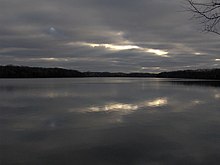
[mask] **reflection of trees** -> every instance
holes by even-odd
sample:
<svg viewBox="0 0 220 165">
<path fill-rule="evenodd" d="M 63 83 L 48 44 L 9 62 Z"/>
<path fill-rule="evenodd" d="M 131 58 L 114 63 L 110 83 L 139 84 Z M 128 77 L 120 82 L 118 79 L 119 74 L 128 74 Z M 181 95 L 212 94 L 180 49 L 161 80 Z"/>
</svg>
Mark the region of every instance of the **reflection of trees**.
<svg viewBox="0 0 220 165">
<path fill-rule="evenodd" d="M 216 87 L 220 87 L 220 82 L 218 81 L 168 81 L 171 82 L 173 84 L 179 85 L 194 86 L 205 86 Z"/>
</svg>

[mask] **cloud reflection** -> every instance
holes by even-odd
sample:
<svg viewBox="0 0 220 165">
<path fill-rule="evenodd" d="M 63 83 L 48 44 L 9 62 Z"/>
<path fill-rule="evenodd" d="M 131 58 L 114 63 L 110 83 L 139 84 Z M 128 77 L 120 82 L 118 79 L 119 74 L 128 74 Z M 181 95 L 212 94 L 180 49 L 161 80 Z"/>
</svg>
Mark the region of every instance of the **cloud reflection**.
<svg viewBox="0 0 220 165">
<path fill-rule="evenodd" d="M 152 107 L 156 107 L 163 106 L 168 104 L 168 102 L 167 98 L 159 98 L 151 101 L 147 101 L 146 104 L 147 106 Z"/>
<path fill-rule="evenodd" d="M 97 112 L 106 111 L 104 112 L 112 111 L 116 111 L 126 113 L 130 113 L 130 112 L 138 109 L 139 108 L 138 105 L 129 104 L 117 103 L 111 103 L 103 106 L 97 107 L 91 107 L 89 108 L 89 112 Z"/>
<path fill-rule="evenodd" d="M 215 96 L 215 99 L 219 99 L 220 98 L 220 94 L 215 94 L 214 98 Z"/>
<path fill-rule="evenodd" d="M 123 115 L 132 113 L 134 111 L 142 108 L 151 107 L 157 107 L 164 106 L 168 104 L 168 99 L 166 98 L 155 98 L 157 99 L 145 101 L 134 104 L 116 103 L 109 103 L 105 105 L 101 106 L 94 106 L 90 107 L 85 111 L 88 112 L 119 112 L 123 114 Z"/>
<path fill-rule="evenodd" d="M 195 105 L 202 104 L 204 102 L 200 100 L 192 100 L 192 104 Z"/>
</svg>

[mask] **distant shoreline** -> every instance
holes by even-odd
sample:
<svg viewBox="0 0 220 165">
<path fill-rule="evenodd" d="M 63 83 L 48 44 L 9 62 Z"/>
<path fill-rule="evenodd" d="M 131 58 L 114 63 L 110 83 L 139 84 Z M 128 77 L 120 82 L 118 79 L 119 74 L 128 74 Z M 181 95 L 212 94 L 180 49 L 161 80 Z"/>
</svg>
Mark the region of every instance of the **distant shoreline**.
<svg viewBox="0 0 220 165">
<path fill-rule="evenodd" d="M 216 80 L 220 80 L 220 69 L 208 69 L 188 70 L 183 70 L 166 72 L 156 73 L 148 73 L 134 72 L 130 73 L 116 72 L 81 72 L 77 70 L 73 70 L 61 68 L 49 68 L 37 67 L 21 66 L 7 65 L 5 66 L 0 66 L 0 78 L 76 78 L 97 77 L 125 77 L 136 78 L 134 77 L 141 78 L 175 78 L 196 79 L 201 79 Z"/>
</svg>

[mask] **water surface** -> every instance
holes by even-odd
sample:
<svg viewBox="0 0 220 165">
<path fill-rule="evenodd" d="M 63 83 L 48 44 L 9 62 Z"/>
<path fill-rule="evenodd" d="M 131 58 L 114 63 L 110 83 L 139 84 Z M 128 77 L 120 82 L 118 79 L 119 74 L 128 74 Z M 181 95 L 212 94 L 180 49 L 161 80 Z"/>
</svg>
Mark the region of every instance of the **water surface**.
<svg viewBox="0 0 220 165">
<path fill-rule="evenodd" d="M 90 164 L 99 165 L 194 165 L 220 164 L 220 82 L 166 79 L 120 78 L 85 78 L 83 79 L 0 79 L 0 164 L 3 165 L 71 165 L 86 165 Z"/>
</svg>

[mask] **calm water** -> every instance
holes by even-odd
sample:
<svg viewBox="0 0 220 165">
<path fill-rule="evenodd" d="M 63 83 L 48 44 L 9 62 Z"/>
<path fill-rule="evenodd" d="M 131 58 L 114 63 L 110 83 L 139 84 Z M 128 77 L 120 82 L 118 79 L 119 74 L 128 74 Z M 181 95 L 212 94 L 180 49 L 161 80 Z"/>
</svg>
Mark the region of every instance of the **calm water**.
<svg viewBox="0 0 220 165">
<path fill-rule="evenodd" d="M 156 79 L 102 78 L 103 79 L 93 78 L 89 79 L 40 79 L 0 80 L 0 165 L 101 165 L 204 165 L 213 165 L 220 164 L 220 82 L 185 81 L 177 80 Z"/>
</svg>

